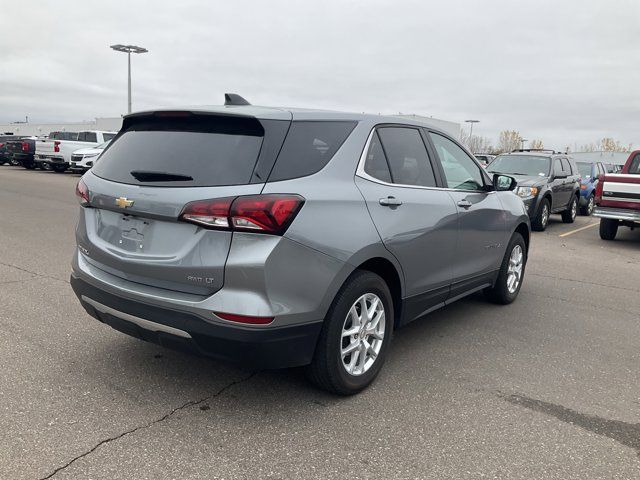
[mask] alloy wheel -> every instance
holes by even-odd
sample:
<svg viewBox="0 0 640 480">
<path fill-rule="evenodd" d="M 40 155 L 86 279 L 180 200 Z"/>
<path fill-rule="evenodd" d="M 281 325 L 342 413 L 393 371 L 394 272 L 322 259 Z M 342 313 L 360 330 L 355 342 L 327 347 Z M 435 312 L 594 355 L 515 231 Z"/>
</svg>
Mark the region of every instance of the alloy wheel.
<svg viewBox="0 0 640 480">
<path fill-rule="evenodd" d="M 546 227 L 547 224 L 549 219 L 549 212 L 547 204 L 543 205 L 543 209 L 541 217 L 541 223 L 544 229 L 545 226 Z"/>
<path fill-rule="evenodd" d="M 383 302 L 378 296 L 372 293 L 366 293 L 357 299 L 351 307 L 344 321 L 340 342 L 340 354 L 343 366 L 347 373 L 354 376 L 358 376 L 367 372 L 374 364 L 382 347 L 385 333 L 385 311 Z"/>
<path fill-rule="evenodd" d="M 590 196 L 588 202 L 587 209 L 587 213 L 589 216 L 592 215 L 594 208 L 594 197 L 592 196 Z"/>
<path fill-rule="evenodd" d="M 571 218 L 574 219 L 576 218 L 577 214 L 577 201 L 574 196 L 571 207 Z"/>
<path fill-rule="evenodd" d="M 515 245 L 510 255 L 507 273 L 507 288 L 510 294 L 515 293 L 521 281 L 524 259 L 523 251 L 520 245 Z"/>
</svg>

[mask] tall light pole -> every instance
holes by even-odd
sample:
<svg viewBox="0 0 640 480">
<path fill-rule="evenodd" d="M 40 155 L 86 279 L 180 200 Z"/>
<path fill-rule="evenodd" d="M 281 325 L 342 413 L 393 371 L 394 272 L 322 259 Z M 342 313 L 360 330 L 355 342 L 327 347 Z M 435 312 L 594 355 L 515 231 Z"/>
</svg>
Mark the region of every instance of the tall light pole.
<svg viewBox="0 0 640 480">
<path fill-rule="evenodd" d="M 521 145 L 521 150 L 524 150 L 524 143 L 528 141 L 527 139 L 522 138 L 520 139 Z"/>
<path fill-rule="evenodd" d="M 479 120 L 469 119 L 470 120 L 465 120 L 465 123 L 469 123 L 470 125 L 470 130 L 469 141 L 471 144 L 473 132 L 473 125 L 474 123 L 478 123 L 480 122 Z M 471 146 L 469 143 L 468 147 L 470 148 Z"/>
<path fill-rule="evenodd" d="M 133 45 L 125 45 L 118 44 L 114 45 L 111 45 L 110 48 L 116 51 L 123 52 L 128 54 L 128 113 L 131 113 L 132 109 L 131 92 L 131 53 L 139 54 L 149 52 L 145 48 Z"/>
</svg>

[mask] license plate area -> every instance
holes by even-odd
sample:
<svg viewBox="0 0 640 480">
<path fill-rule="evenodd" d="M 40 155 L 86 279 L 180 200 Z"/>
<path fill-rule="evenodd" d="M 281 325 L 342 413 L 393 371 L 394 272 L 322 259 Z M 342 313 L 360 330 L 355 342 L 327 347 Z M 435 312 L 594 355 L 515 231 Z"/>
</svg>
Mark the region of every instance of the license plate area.
<svg viewBox="0 0 640 480">
<path fill-rule="evenodd" d="M 120 233 L 120 238 L 118 242 L 118 246 L 125 250 L 133 252 L 144 252 L 145 246 L 145 235 L 148 241 L 153 221 L 151 220 L 128 215 L 120 215 L 118 222 Z"/>
</svg>

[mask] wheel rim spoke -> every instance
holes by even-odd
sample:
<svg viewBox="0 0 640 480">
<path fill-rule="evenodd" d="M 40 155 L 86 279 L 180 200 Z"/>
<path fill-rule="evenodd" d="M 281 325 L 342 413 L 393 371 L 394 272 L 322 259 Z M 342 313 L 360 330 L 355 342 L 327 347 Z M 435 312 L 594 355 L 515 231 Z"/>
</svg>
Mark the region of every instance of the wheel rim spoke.
<svg viewBox="0 0 640 480">
<path fill-rule="evenodd" d="M 386 320 L 384 305 L 380 297 L 372 293 L 367 293 L 358 298 L 349 310 L 344 321 L 340 339 L 340 354 L 343 366 L 348 373 L 355 376 L 363 374 L 369 370 L 379 356 L 384 340 Z"/>
</svg>

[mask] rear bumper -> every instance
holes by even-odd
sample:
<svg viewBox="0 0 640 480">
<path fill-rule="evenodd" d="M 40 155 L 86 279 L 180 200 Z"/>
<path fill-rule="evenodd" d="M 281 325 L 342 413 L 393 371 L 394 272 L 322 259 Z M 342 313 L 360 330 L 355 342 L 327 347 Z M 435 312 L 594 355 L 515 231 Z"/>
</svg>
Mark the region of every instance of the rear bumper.
<svg viewBox="0 0 640 480">
<path fill-rule="evenodd" d="M 640 210 L 621 209 L 617 208 L 605 207 L 596 207 L 594 210 L 593 216 L 603 218 L 624 221 L 638 223 L 640 223 Z"/>
<path fill-rule="evenodd" d="M 174 310 L 118 296 L 96 287 L 72 274 L 71 285 L 85 310 L 93 317 L 117 330 L 137 338 L 172 348 L 180 349 L 253 368 L 267 369 L 293 367 L 309 364 L 312 360 L 316 344 L 322 325 L 322 321 L 300 325 L 255 329 L 221 325 L 210 323 L 198 316 L 187 312 Z"/>
</svg>

